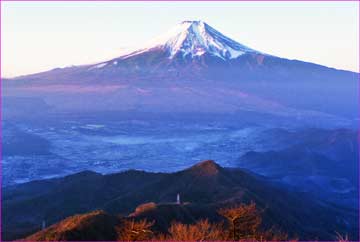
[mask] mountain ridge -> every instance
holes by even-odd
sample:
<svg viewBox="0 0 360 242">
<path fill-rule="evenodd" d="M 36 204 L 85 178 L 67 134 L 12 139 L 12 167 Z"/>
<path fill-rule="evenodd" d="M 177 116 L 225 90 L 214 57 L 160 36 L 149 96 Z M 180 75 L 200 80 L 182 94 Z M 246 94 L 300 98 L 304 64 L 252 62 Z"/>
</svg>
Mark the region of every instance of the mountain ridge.
<svg viewBox="0 0 360 242">
<path fill-rule="evenodd" d="M 137 56 L 146 52 L 150 52 L 160 50 L 170 51 L 169 59 L 173 59 L 178 52 L 184 52 L 182 57 L 186 57 L 189 53 L 193 55 L 190 57 L 198 57 L 207 53 L 215 56 L 221 59 L 226 60 L 235 59 L 243 55 L 251 54 L 261 59 L 258 60 L 260 63 L 265 56 L 273 57 L 290 61 L 297 61 L 331 69 L 339 71 L 352 72 L 348 70 L 343 70 L 325 66 L 317 63 L 313 63 L 294 59 L 288 59 L 271 55 L 255 50 L 240 43 L 224 35 L 203 21 L 201 20 L 185 20 L 176 25 L 164 33 L 159 35 L 143 45 L 143 47 L 127 51 L 127 52 L 109 60 L 90 64 L 79 65 L 60 68 L 56 68 L 38 73 L 28 74 L 10 78 L 5 78 L 6 80 L 17 79 L 28 76 L 31 76 L 52 71 L 70 70 L 76 68 L 83 68 L 92 70 L 105 67 L 107 65 L 118 65 L 117 60 L 125 60 L 131 57 Z M 236 49 L 242 49 L 243 52 L 235 56 L 231 55 L 229 48 Z M 217 39 L 213 36 L 217 36 L 224 43 L 213 43 L 208 39 Z M 225 53 L 218 53 L 214 52 L 214 48 L 218 50 L 223 50 Z M 190 52 L 186 52 L 184 48 L 189 48 Z M 196 51 L 200 51 L 197 55 Z"/>
<path fill-rule="evenodd" d="M 303 119 L 319 119 L 323 122 L 334 123 L 341 123 L 351 122 L 358 116 L 357 99 L 358 82 L 356 73 L 328 68 L 320 65 L 268 55 L 242 45 L 226 37 L 203 22 L 199 21 L 180 24 L 175 32 L 147 47 L 130 55 L 117 57 L 107 61 L 94 64 L 53 70 L 3 81 L 4 97 L 34 97 L 43 99 L 51 108 L 49 112 L 66 112 L 117 111 L 126 112 L 130 111 L 141 112 L 197 113 L 201 112 L 214 113 L 235 113 L 244 111 Z M 15 110 L 15 103 L 7 102 L 5 110 Z M 234 56 L 234 51 L 239 51 Z"/>
<path fill-rule="evenodd" d="M 243 45 L 223 35 L 203 21 L 183 21 L 164 34 L 159 36 L 152 40 L 142 48 L 141 48 L 123 56 L 124 59 L 152 49 L 164 49 L 169 52 L 168 58 L 174 58 L 174 56 L 179 54 L 183 57 L 190 55 L 191 57 L 203 55 L 206 52 L 225 60 L 236 58 L 245 53 L 261 53 Z"/>
<path fill-rule="evenodd" d="M 208 161 L 181 171 L 173 173 L 152 173 L 140 171 L 128 171 L 106 175 L 92 172 L 84 172 L 62 178 L 37 181 L 3 188 L 3 209 L 8 212 L 3 215 L 3 238 L 7 240 L 25 237 L 37 230 L 44 220 L 50 225 L 75 214 L 102 209 L 111 214 L 128 215 L 134 211 L 138 205 L 151 202 L 158 204 L 175 203 L 177 194 L 180 194 L 182 203 L 189 203 L 192 213 L 201 217 L 212 216 L 210 211 L 215 211 L 219 208 L 237 204 L 255 202 L 260 209 L 264 209 L 264 219 L 267 225 L 276 225 L 291 236 L 296 234 L 302 238 L 312 238 L 316 235 L 320 238 L 329 239 L 333 234 L 332 230 L 341 231 L 351 231 L 355 225 L 350 211 L 346 212 L 348 217 L 344 217 L 344 211 L 340 208 L 336 208 L 329 205 L 320 205 L 324 202 L 317 201 L 305 194 L 290 192 L 276 186 L 263 177 L 248 173 L 240 169 L 219 167 L 216 163 Z M 147 213 L 138 214 L 158 217 L 149 209 Z M 333 223 L 333 216 L 339 216 L 339 222 Z M 299 226 L 299 224 L 311 224 L 311 226 Z M 176 214 L 176 210 L 171 210 Z"/>
</svg>

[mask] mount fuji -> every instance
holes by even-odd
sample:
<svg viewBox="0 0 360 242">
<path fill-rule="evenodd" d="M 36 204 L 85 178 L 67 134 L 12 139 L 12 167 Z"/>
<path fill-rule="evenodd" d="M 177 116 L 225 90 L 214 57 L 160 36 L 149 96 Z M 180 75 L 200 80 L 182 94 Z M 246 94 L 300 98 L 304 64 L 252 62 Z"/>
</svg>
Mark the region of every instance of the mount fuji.
<svg viewBox="0 0 360 242">
<path fill-rule="evenodd" d="M 225 36 L 207 24 L 201 21 L 183 21 L 166 33 L 151 41 L 139 49 L 132 51 L 110 60 L 95 64 L 53 69 L 45 72 L 2 80 L 5 113 L 15 109 L 25 98 L 30 111 L 39 109 L 39 98 L 52 111 L 86 112 L 97 111 L 128 111 L 160 113 L 237 113 L 245 111 L 254 113 L 269 114 L 277 116 L 309 119 L 320 118 L 330 122 L 334 120 L 355 120 L 358 116 L 358 73 L 331 68 L 311 63 L 277 57 L 255 50 Z M 32 107 L 29 99 L 38 99 Z"/>
<path fill-rule="evenodd" d="M 171 59 L 178 55 L 184 57 L 188 56 L 193 59 L 196 56 L 200 56 L 207 53 L 225 60 L 236 58 L 245 53 L 260 53 L 233 40 L 225 36 L 207 24 L 201 21 L 183 21 L 167 32 L 151 41 L 143 48 L 123 57 L 126 58 L 152 50 L 161 50 L 166 51 Z"/>
</svg>

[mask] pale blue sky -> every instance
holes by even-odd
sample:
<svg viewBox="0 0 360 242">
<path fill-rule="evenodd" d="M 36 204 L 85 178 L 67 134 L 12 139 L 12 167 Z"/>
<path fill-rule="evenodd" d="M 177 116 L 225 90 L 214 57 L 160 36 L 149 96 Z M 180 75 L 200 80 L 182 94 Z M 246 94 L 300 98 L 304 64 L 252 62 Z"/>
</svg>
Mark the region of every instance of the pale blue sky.
<svg viewBox="0 0 360 242">
<path fill-rule="evenodd" d="M 271 54 L 292 59 L 298 59 L 317 63 L 341 69 L 358 71 L 359 61 L 359 39 L 358 2 L 131 2 L 2 2 L 1 39 L 2 76 L 14 76 L 42 71 L 57 67 L 93 63 L 119 56 L 127 48 L 138 46 L 184 20 L 202 20 L 229 37 L 252 48 Z"/>
</svg>

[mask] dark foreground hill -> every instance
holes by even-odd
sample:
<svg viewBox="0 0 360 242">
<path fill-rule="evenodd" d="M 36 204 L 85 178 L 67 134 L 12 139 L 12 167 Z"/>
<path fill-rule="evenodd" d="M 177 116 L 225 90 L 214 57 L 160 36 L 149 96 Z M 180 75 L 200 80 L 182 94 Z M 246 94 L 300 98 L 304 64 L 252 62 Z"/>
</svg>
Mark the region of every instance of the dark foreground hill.
<svg viewBox="0 0 360 242">
<path fill-rule="evenodd" d="M 191 224 L 203 219 L 207 219 L 210 214 L 210 220 L 214 222 L 224 222 L 224 218 L 209 208 L 203 208 L 189 204 L 183 204 L 179 205 L 174 203 L 164 204 L 147 203 L 140 206 L 129 216 L 121 216 L 111 215 L 101 210 L 97 210 L 87 213 L 74 215 L 35 233 L 25 238 L 25 240 L 36 241 L 74 241 L 85 240 L 89 241 L 96 240 L 108 241 L 123 240 L 127 238 L 119 233 L 120 228 L 126 226 L 133 230 L 135 226 L 130 223 L 140 223 L 146 220 L 151 226 L 152 236 L 146 238 L 160 238 L 159 234 L 166 234 L 169 228 L 174 221 L 186 224 Z M 130 234 L 135 232 L 131 230 Z M 133 237 L 134 239 L 140 237 Z"/>
<path fill-rule="evenodd" d="M 26 238 L 25 240 L 34 241 L 46 241 L 50 240 L 55 241 L 77 241 L 86 240 L 84 241 L 98 240 L 111 241 L 116 239 L 116 235 L 115 226 L 120 223 L 119 219 L 106 213 L 102 211 L 94 211 L 89 213 L 80 215 L 75 215 L 68 218 L 58 223 L 53 225 L 46 229 L 38 232 Z"/>
<path fill-rule="evenodd" d="M 337 232 L 341 234 L 348 234 L 352 239 L 356 239 L 357 229 L 357 217 L 355 211 L 347 210 L 314 200 L 303 193 L 289 192 L 270 184 L 268 180 L 243 171 L 239 169 L 225 168 L 221 167 L 212 161 L 204 161 L 185 170 L 173 173 L 151 173 L 133 170 L 109 175 L 103 175 L 93 172 L 83 172 L 66 177 L 33 182 L 4 188 L 3 193 L 3 238 L 7 240 L 23 238 L 39 230 L 43 221 L 48 225 L 56 223 L 69 216 L 80 213 L 101 209 L 112 215 L 145 218 L 156 221 L 155 227 L 160 231 L 165 231 L 173 220 L 185 223 L 192 223 L 200 219 L 208 219 L 213 222 L 218 222 L 222 219 L 215 213 L 218 209 L 243 203 L 254 202 L 262 212 L 263 226 L 269 228 L 275 226 L 285 232 L 291 237 L 297 237 L 304 240 L 313 239 L 332 240 Z M 134 211 L 137 206 L 151 202 L 162 205 L 146 211 Z M 178 207 L 170 206 L 176 199 L 178 192 L 185 206 Z"/>
</svg>

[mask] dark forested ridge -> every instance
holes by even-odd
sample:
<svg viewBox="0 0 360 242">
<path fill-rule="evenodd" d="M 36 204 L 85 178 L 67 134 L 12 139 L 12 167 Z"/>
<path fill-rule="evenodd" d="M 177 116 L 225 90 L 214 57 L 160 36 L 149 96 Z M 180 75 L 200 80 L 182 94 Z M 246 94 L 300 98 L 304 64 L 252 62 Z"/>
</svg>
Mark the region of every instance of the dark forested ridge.
<svg viewBox="0 0 360 242">
<path fill-rule="evenodd" d="M 174 220 L 186 224 L 192 224 L 206 219 L 214 223 L 219 223 L 224 220 L 218 213 L 218 209 L 246 204 L 255 203 L 261 214 L 263 229 L 269 229 L 274 227 L 294 238 L 307 239 L 312 239 L 316 238 L 329 240 L 333 239 L 337 232 L 355 237 L 357 225 L 357 219 L 354 211 L 345 210 L 316 200 L 302 193 L 289 192 L 273 185 L 264 178 L 246 172 L 240 169 L 224 168 L 212 161 L 204 161 L 182 171 L 171 173 L 153 173 L 132 170 L 108 175 L 87 171 L 60 178 L 31 182 L 4 188 L 3 193 L 3 233 L 4 239 L 16 239 L 23 238 L 39 230 L 44 220 L 47 225 L 59 222 L 66 217 L 99 209 L 103 210 L 112 216 L 133 217 L 155 221 L 154 228 L 158 231 L 166 233 Z M 154 203 L 150 210 L 139 208 L 135 210 L 139 205 L 150 202 Z M 175 206 L 177 194 L 181 197 L 181 206 Z"/>
</svg>

